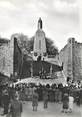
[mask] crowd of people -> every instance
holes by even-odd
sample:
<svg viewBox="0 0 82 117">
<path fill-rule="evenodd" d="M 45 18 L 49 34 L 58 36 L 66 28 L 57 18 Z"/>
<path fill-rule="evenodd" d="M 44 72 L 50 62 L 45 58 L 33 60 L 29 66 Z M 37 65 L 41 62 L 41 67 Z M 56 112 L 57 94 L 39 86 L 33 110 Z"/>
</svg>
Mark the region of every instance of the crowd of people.
<svg viewBox="0 0 82 117">
<path fill-rule="evenodd" d="M 67 86 L 63 86 L 62 84 L 53 84 L 50 86 L 49 84 L 45 85 L 39 84 L 38 86 L 35 84 L 29 83 L 31 84 L 23 83 L 19 83 L 21 84 L 17 84 L 15 85 L 13 84 L 10 86 L 7 84 L 3 86 L 0 86 L 0 108 L 1 106 L 4 110 L 2 114 L 3 115 L 12 113 L 12 117 L 20 117 L 22 110 L 22 103 L 24 103 L 26 101 L 32 101 L 32 103 L 33 111 L 37 111 L 38 106 L 38 102 L 41 101 L 43 101 L 44 109 L 48 108 L 48 102 L 50 102 L 62 104 L 62 111 L 60 112 L 65 112 L 65 113 L 74 111 L 73 110 L 73 103 L 76 103 L 79 107 L 82 102 L 82 85 L 78 85 L 78 88 L 76 85 L 72 84 Z"/>
</svg>

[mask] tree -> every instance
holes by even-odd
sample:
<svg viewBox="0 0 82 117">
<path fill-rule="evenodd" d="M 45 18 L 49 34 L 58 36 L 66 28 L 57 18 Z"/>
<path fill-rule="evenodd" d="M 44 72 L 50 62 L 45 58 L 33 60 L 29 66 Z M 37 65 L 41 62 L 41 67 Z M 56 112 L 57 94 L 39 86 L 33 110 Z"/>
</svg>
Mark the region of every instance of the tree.
<svg viewBox="0 0 82 117">
<path fill-rule="evenodd" d="M 29 38 L 27 36 L 21 33 L 22 34 L 17 34 L 16 36 L 18 37 L 17 42 L 18 40 L 18 44 L 23 53 L 23 54 L 28 53 L 30 53 L 33 49 L 33 40 L 31 39 L 30 41 Z"/>
<path fill-rule="evenodd" d="M 22 34 L 19 36 L 19 45 L 21 49 L 26 50 L 29 54 L 32 50 L 33 51 L 34 38 L 33 36 L 30 40 L 27 36 L 26 36 Z"/>
<path fill-rule="evenodd" d="M 54 55 L 58 54 L 58 50 L 56 46 L 55 47 L 54 42 L 50 39 L 46 37 L 45 39 L 46 41 L 46 46 L 48 55 Z M 28 51 L 33 51 L 34 38 L 33 36 L 29 41 L 28 44 L 28 46 L 30 50 Z"/>
<path fill-rule="evenodd" d="M 20 34 L 19 37 L 19 44 L 20 48 L 25 49 L 29 54 L 32 50 L 33 52 L 34 40 L 34 36 L 29 39 L 28 37 L 22 34 Z M 48 55 L 54 55 L 58 54 L 58 50 L 56 46 L 55 46 L 53 41 L 49 38 L 46 37 L 45 39 L 46 41 L 46 46 Z"/>
<path fill-rule="evenodd" d="M 27 49 L 28 48 L 27 44 L 28 46 L 28 37 L 25 35 L 21 33 L 22 34 L 18 34 L 18 41 L 17 39 L 19 47 L 22 49 Z"/>
<path fill-rule="evenodd" d="M 27 45 L 28 46 L 28 50 L 29 52 L 33 51 L 34 41 L 34 36 L 30 38 Z"/>
<path fill-rule="evenodd" d="M 58 50 L 56 46 L 55 46 L 53 41 L 49 38 L 46 37 L 46 46 L 48 55 L 54 55 L 58 54 Z"/>
</svg>

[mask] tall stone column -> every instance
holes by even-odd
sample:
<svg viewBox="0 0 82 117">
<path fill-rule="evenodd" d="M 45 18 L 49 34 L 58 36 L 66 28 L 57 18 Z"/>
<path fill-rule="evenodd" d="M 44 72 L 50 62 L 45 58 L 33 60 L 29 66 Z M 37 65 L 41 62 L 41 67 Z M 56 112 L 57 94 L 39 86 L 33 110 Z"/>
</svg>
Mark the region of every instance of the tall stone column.
<svg viewBox="0 0 82 117">
<path fill-rule="evenodd" d="M 75 43 L 75 39 L 74 38 L 70 38 L 68 41 L 68 77 L 71 77 L 71 80 L 74 80 L 75 73 L 73 72 L 75 71 L 74 68 L 74 62 L 75 64 L 74 60 L 74 56 L 75 52 L 74 49 Z"/>
</svg>

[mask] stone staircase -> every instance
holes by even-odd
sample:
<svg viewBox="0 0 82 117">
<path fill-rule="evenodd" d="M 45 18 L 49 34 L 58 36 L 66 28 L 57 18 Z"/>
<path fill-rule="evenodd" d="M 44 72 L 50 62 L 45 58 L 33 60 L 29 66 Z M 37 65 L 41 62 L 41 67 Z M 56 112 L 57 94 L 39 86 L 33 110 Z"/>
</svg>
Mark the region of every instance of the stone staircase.
<svg viewBox="0 0 82 117">
<path fill-rule="evenodd" d="M 58 83 L 66 84 L 66 78 L 63 71 L 64 70 L 56 72 L 57 76 L 56 80 L 55 78 L 55 83 L 60 84 Z M 51 58 L 47 59 L 47 63 L 48 62 L 52 64 L 59 65 L 60 67 L 60 63 L 58 59 L 56 58 Z"/>
<path fill-rule="evenodd" d="M 47 58 L 44 60 L 52 64 L 59 65 L 58 62 L 57 58 Z"/>
<path fill-rule="evenodd" d="M 63 71 L 59 71 L 58 73 L 57 71 L 57 78 L 58 76 L 57 82 L 64 84 L 66 83 L 66 81 L 65 77 L 63 73 Z"/>
</svg>

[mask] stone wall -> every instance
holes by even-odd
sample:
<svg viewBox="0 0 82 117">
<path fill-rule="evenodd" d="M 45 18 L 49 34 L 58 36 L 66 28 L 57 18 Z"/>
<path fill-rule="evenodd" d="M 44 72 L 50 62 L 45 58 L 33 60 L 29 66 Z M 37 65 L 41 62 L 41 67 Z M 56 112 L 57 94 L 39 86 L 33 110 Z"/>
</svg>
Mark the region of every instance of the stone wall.
<svg viewBox="0 0 82 117">
<path fill-rule="evenodd" d="M 68 41 L 68 42 L 65 47 L 61 50 L 59 54 L 59 60 L 61 65 L 63 62 L 63 70 L 66 77 L 70 77 L 72 79 L 76 81 L 77 80 L 82 79 L 82 43 L 80 43 L 76 42 L 74 38 L 70 38 Z"/>
<path fill-rule="evenodd" d="M 75 67 L 74 70 L 75 68 L 74 72 L 76 73 L 74 73 L 75 75 L 76 80 L 77 78 L 80 79 L 81 78 L 82 80 L 82 43 L 79 43 L 75 42 L 75 50 L 74 63 Z"/>
<path fill-rule="evenodd" d="M 0 39 L 0 72 L 5 75 L 8 76 L 12 75 L 10 74 L 14 75 L 18 75 L 16 76 L 21 75 L 21 74 L 22 70 L 21 72 L 22 67 L 21 69 L 22 65 L 21 67 L 22 63 L 22 53 L 18 45 L 18 41 L 17 43 L 18 37 L 15 37 L 15 35 L 12 35 L 11 38 L 11 40 Z"/>
<path fill-rule="evenodd" d="M 4 74 L 4 75 L 11 76 L 9 75 L 13 73 L 13 46 L 12 48 L 13 44 L 12 41 L 7 41 L 5 42 L 0 42 L 0 72 Z M 3 38 L 3 40 L 4 40 L 4 39 Z"/>
</svg>

